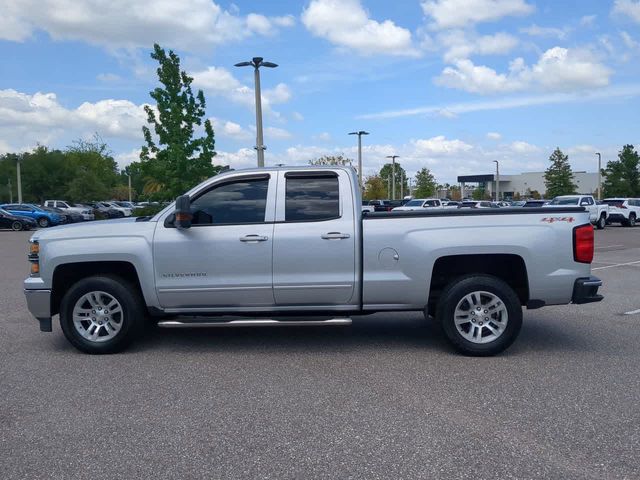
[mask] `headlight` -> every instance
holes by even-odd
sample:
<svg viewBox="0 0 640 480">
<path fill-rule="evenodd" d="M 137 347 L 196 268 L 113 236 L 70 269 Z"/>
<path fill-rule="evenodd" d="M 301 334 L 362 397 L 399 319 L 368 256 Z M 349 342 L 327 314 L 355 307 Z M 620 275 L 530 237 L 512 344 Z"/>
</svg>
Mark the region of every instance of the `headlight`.
<svg viewBox="0 0 640 480">
<path fill-rule="evenodd" d="M 39 244 L 36 240 L 30 243 L 28 259 L 31 265 L 30 272 L 31 276 L 39 276 L 40 271 L 39 258 L 40 249 L 39 248 Z"/>
</svg>

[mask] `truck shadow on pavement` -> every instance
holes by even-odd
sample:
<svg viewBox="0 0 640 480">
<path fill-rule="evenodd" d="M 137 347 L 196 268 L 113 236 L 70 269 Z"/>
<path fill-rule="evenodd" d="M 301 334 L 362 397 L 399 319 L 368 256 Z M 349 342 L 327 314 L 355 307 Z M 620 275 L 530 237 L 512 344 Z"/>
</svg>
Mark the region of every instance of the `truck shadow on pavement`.
<svg viewBox="0 0 640 480">
<path fill-rule="evenodd" d="M 425 350 L 456 354 L 445 337 L 440 327 L 431 319 L 425 320 L 422 315 L 417 314 L 393 314 L 394 318 L 391 322 L 385 314 L 355 318 L 351 326 L 313 327 L 284 326 L 280 327 L 260 327 L 173 329 L 150 328 L 142 338 L 127 351 L 131 353 L 154 351 L 215 352 L 240 352 L 244 351 L 301 353 L 338 352 L 369 349 L 390 351 Z M 515 355 L 526 353 L 564 351 L 592 352 L 598 349 L 598 343 L 590 340 L 575 322 L 532 320 L 524 322 L 519 338 L 503 355 Z"/>
</svg>

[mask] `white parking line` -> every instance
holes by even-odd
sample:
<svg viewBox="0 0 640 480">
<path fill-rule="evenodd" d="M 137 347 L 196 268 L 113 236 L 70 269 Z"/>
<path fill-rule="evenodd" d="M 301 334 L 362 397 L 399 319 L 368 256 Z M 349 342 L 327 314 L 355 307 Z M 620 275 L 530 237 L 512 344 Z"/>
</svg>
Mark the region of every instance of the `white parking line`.
<svg viewBox="0 0 640 480">
<path fill-rule="evenodd" d="M 611 248 L 624 247 L 624 245 L 603 245 L 605 246 L 601 246 L 595 247 L 596 251 L 598 249 L 608 248 Z"/>
<path fill-rule="evenodd" d="M 611 268 L 623 266 L 638 264 L 640 264 L 640 261 L 633 261 L 635 262 L 630 262 L 617 264 L 609 265 L 601 267 L 596 267 L 591 269 L 592 271 L 594 270 L 598 270 Z"/>
<path fill-rule="evenodd" d="M 625 312 L 624 315 L 632 315 L 640 313 L 640 309 L 636 309 L 638 310 L 628 311 L 630 312 Z"/>
</svg>

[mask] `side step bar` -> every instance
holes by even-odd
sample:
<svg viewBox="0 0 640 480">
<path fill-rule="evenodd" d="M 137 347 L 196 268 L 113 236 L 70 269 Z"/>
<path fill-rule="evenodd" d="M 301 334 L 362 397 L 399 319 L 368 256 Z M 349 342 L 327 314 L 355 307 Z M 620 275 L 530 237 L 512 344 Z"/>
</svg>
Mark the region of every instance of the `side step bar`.
<svg viewBox="0 0 640 480">
<path fill-rule="evenodd" d="M 174 328 L 229 327 L 266 326 L 321 326 L 352 325 L 352 318 L 329 318 L 331 319 L 315 320 L 259 319 L 245 319 L 220 321 L 182 320 L 167 320 L 158 322 L 158 326 L 164 328 Z"/>
</svg>

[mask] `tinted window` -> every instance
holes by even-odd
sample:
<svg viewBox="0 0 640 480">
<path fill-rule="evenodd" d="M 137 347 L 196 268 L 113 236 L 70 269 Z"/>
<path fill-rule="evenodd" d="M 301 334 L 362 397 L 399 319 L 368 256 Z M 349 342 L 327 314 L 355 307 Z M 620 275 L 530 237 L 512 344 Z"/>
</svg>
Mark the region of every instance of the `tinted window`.
<svg viewBox="0 0 640 480">
<path fill-rule="evenodd" d="M 426 206 L 431 207 L 435 207 L 439 206 L 437 201 L 435 200 L 430 200 L 426 202 Z"/>
<path fill-rule="evenodd" d="M 583 202 L 586 202 L 587 205 L 593 205 L 594 203 L 592 198 L 588 197 L 587 197 L 583 199 Z"/>
<path fill-rule="evenodd" d="M 339 217 L 339 198 L 338 177 L 313 177 L 291 178 L 286 178 L 285 221 L 317 221 L 330 219 Z"/>
<path fill-rule="evenodd" d="M 192 224 L 197 225 L 258 223 L 264 222 L 269 178 L 263 179 L 250 179 L 220 185 L 213 188 L 192 202 L 191 209 L 193 216 Z"/>
<path fill-rule="evenodd" d="M 419 207 L 422 206 L 423 201 L 421 200 L 410 200 L 403 206 L 409 206 L 407 207 L 415 206 Z"/>
<path fill-rule="evenodd" d="M 557 198 L 553 199 L 550 203 L 550 205 L 578 205 L 579 197 L 567 197 L 565 198 Z"/>
</svg>

